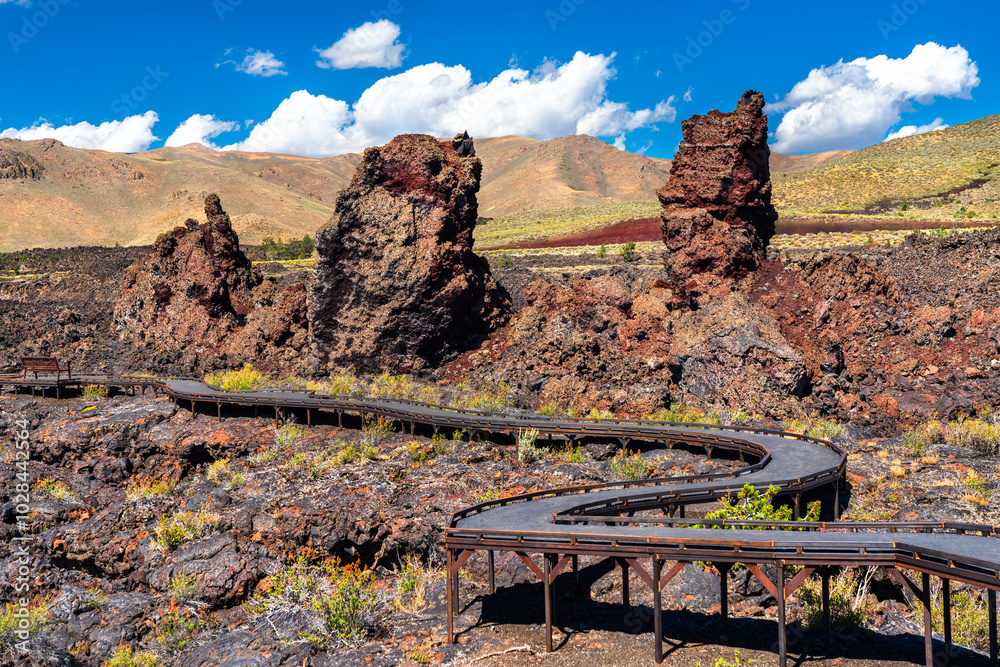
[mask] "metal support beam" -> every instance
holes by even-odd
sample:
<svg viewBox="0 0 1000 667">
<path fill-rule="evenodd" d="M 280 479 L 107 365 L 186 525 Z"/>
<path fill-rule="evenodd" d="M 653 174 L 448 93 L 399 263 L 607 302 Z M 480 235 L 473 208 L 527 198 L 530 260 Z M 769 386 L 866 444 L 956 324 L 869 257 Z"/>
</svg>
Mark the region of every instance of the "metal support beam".
<svg viewBox="0 0 1000 667">
<path fill-rule="evenodd" d="M 572 555 L 572 568 L 574 584 L 574 593 L 578 595 L 580 587 L 579 566 L 579 557 L 576 555 Z"/>
<path fill-rule="evenodd" d="M 448 619 L 447 623 L 448 639 L 449 644 L 455 644 L 454 621 L 454 602 L 452 586 L 453 580 L 451 575 L 453 559 L 453 551 L 447 548 L 447 589 L 446 593 L 447 599 L 447 615 Z"/>
<path fill-rule="evenodd" d="M 776 568 L 777 579 L 775 587 L 777 592 L 776 597 L 778 605 L 777 613 L 778 631 L 778 667 L 787 667 L 787 642 L 786 631 L 785 586 L 784 565 L 784 561 L 777 561 Z"/>
<path fill-rule="evenodd" d="M 663 651 L 662 642 L 663 638 L 662 617 L 661 592 L 661 574 L 662 562 L 658 556 L 654 555 L 652 559 L 653 601 L 654 631 L 654 658 L 656 663 L 659 664 L 663 662 Z"/>
<path fill-rule="evenodd" d="M 545 633 L 545 642 L 546 652 L 553 652 L 552 629 L 552 603 L 551 568 L 551 561 L 547 554 L 543 558 L 543 577 L 544 599 Z"/>
<path fill-rule="evenodd" d="M 952 620 L 951 599 L 950 580 L 946 578 L 942 578 L 942 595 L 943 617 L 943 624 L 945 647 L 946 662 L 950 664 L 953 651 L 952 628 Z"/>
<path fill-rule="evenodd" d="M 830 652 L 831 646 L 831 624 L 830 601 L 830 581 L 831 573 L 828 568 L 821 569 L 822 593 L 822 621 L 824 637 L 824 644 L 826 651 Z"/>
<path fill-rule="evenodd" d="M 923 590 L 922 601 L 924 608 L 923 616 L 925 647 L 925 657 L 926 667 L 934 667 L 933 647 L 932 606 L 930 579 L 930 573 L 922 572 L 922 586 Z"/>
<path fill-rule="evenodd" d="M 495 556 L 493 550 L 487 551 L 488 557 L 488 587 L 491 594 L 495 593 L 496 589 L 495 584 Z"/>
<path fill-rule="evenodd" d="M 728 622 L 729 618 L 728 597 L 728 575 L 734 564 L 726 563 L 724 564 L 716 564 L 715 566 L 719 573 L 720 577 L 720 606 L 721 628 L 721 633 L 723 637 L 728 636 Z"/>
<path fill-rule="evenodd" d="M 629 574 L 629 567 L 628 562 L 623 559 L 618 560 L 622 573 L 622 603 L 626 608 L 630 607 Z"/>
<path fill-rule="evenodd" d="M 990 647 L 990 658 L 992 667 L 998 667 L 998 661 L 997 623 L 996 590 L 988 589 L 988 609 L 989 625 Z"/>
</svg>

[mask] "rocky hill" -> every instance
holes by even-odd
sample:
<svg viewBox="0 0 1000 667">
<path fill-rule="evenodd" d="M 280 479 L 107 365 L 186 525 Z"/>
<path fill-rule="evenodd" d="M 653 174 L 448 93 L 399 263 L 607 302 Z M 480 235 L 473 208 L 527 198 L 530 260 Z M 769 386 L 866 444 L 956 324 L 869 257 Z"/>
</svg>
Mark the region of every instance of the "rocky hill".
<svg viewBox="0 0 1000 667">
<path fill-rule="evenodd" d="M 272 153 L 216 152 L 198 143 L 176 148 L 161 148 L 134 155 L 70 148 L 54 140 L 21 141 L 5 139 L 0 144 L 0 250 L 9 251 L 32 247 L 67 247 L 79 245 L 150 244 L 179 220 L 197 216 L 208 193 L 218 193 L 230 210 L 235 230 L 246 243 L 256 243 L 265 237 L 299 238 L 314 233 L 330 219 L 338 192 L 347 185 L 362 156 L 355 154 L 319 159 Z M 578 134 L 546 141 L 512 136 L 476 139 L 477 154 L 483 162 L 483 180 L 479 196 L 481 217 L 497 218 L 527 211 L 569 208 L 655 200 L 655 192 L 667 179 L 671 162 L 618 150 L 593 137 Z M 802 156 L 772 155 L 775 171 L 803 171 L 840 156 L 839 152 Z"/>
<path fill-rule="evenodd" d="M 775 179 L 775 205 L 783 215 L 791 213 L 868 215 L 901 214 L 908 218 L 921 217 L 936 219 L 995 218 L 1000 211 L 1000 114 L 942 130 L 888 141 L 854 152 L 804 173 L 787 173 Z M 792 171 L 772 167 L 772 171 Z"/>
</svg>

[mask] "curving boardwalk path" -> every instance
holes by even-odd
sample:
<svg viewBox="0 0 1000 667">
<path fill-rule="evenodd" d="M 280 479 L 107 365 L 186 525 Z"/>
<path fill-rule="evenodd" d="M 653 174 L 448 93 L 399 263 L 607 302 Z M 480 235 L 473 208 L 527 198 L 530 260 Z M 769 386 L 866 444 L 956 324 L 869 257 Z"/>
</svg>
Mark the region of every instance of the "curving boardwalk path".
<svg viewBox="0 0 1000 667">
<path fill-rule="evenodd" d="M 948 664 L 951 654 L 950 581 L 959 581 L 988 590 L 992 665 L 998 665 L 996 593 L 1000 585 L 1000 527 L 953 523 L 746 522 L 738 523 L 684 519 L 684 506 L 735 494 L 747 483 L 761 489 L 775 484 L 793 503 L 798 517 L 804 494 L 833 490 L 836 518 L 840 509 L 839 491 L 846 468 L 846 454 L 833 444 L 810 437 L 751 428 L 597 419 L 554 419 L 540 415 L 512 415 L 453 409 L 410 401 L 320 395 L 304 391 L 222 392 L 194 378 L 83 375 L 70 380 L 0 376 L 0 385 L 33 391 L 97 385 L 163 392 L 192 411 L 214 405 L 221 421 L 223 406 L 239 405 L 283 411 L 303 411 L 309 424 L 314 411 L 335 413 L 340 424 L 344 412 L 384 417 L 405 425 L 464 430 L 469 434 L 512 434 L 535 428 L 543 438 L 614 440 L 626 448 L 631 441 L 657 442 L 669 447 L 703 448 L 708 456 L 724 450 L 749 463 L 730 473 L 562 488 L 496 500 L 468 507 L 452 515 L 445 530 L 448 571 L 448 640 L 455 642 L 454 616 L 459 604 L 459 569 L 478 551 L 487 556 L 490 592 L 494 591 L 494 553 L 513 552 L 542 580 L 545 597 L 546 648 L 551 652 L 555 578 L 568 567 L 576 574 L 580 555 L 613 559 L 622 570 L 624 603 L 629 604 L 629 573 L 632 569 L 653 594 L 654 660 L 661 663 L 663 630 L 660 598 L 662 589 L 687 563 L 711 562 L 720 573 L 722 630 L 727 627 L 727 572 L 737 563 L 744 563 L 778 602 L 778 665 L 786 666 L 785 599 L 814 573 L 821 577 L 824 625 L 829 643 L 829 580 L 840 567 L 881 566 L 923 603 L 926 665 Z M 941 577 L 944 600 L 944 642 L 936 653 L 931 630 L 931 575 Z M 774 565 L 774 580 L 760 566 Z M 802 567 L 791 577 L 787 566 Z"/>
</svg>

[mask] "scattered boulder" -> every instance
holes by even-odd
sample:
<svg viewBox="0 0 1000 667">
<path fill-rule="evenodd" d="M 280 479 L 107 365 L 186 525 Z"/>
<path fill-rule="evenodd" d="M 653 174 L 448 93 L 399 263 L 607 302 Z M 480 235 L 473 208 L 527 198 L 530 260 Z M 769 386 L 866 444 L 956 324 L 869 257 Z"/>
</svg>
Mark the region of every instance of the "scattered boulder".
<svg viewBox="0 0 1000 667">
<path fill-rule="evenodd" d="M 682 123 L 683 139 L 672 164 L 669 182 L 657 192 L 663 208 L 661 216 L 663 237 L 666 246 L 664 264 L 674 289 L 673 299 L 677 305 L 696 307 L 700 299 L 722 296 L 733 289 L 736 283 L 756 269 L 773 234 L 777 214 L 772 206 L 767 137 L 767 116 L 763 114 L 764 98 L 760 92 L 747 91 L 741 98 L 734 112 L 725 113 L 714 110 L 705 115 L 696 115 Z"/>
<path fill-rule="evenodd" d="M 338 195 L 335 218 L 316 235 L 318 257 L 309 303 L 310 331 L 320 365 L 351 365 L 364 370 L 422 371 L 472 346 L 507 316 L 510 297 L 495 283 L 487 263 L 472 251 L 482 165 L 464 133 L 458 147 L 470 157 L 463 157 L 451 140 L 441 142 L 427 135 L 400 135 L 384 146 L 367 148 L 350 185 Z"/>
</svg>

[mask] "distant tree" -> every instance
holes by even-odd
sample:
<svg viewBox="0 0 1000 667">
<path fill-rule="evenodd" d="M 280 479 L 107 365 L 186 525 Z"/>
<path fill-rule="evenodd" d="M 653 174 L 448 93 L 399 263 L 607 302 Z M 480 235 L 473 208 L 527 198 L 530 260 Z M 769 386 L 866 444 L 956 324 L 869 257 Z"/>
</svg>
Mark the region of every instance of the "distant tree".
<svg viewBox="0 0 1000 667">
<path fill-rule="evenodd" d="M 315 248 L 314 242 L 308 234 L 304 236 L 299 245 L 299 259 L 307 259 L 311 257 Z"/>
</svg>

